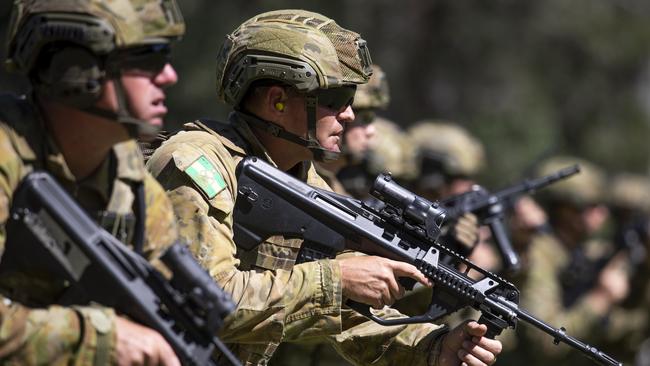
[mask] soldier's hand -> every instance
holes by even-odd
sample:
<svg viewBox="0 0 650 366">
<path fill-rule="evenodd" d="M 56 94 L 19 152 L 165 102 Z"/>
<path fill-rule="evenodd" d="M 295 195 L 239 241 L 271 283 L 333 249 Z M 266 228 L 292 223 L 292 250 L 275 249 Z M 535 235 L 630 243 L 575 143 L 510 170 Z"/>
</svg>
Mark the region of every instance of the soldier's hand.
<svg viewBox="0 0 650 366">
<path fill-rule="evenodd" d="M 516 250 L 521 253 L 525 253 L 533 235 L 541 230 L 547 225 L 548 219 L 546 213 L 532 197 L 528 196 L 521 196 L 515 203 L 513 207 L 513 214 L 509 216 L 509 224 L 511 241 Z"/>
<path fill-rule="evenodd" d="M 460 217 L 454 225 L 452 230 L 455 239 L 470 251 L 472 250 L 479 240 L 479 224 L 477 216 L 471 213 L 466 213 Z"/>
<path fill-rule="evenodd" d="M 496 361 L 496 356 L 501 353 L 502 345 L 500 341 L 483 337 L 487 331 L 487 326 L 473 321 L 469 321 L 459 325 L 446 335 L 443 341 L 442 348 L 439 360 L 439 365 L 444 366 L 480 366 L 493 365 Z"/>
<path fill-rule="evenodd" d="M 472 251 L 479 240 L 479 227 L 478 218 L 473 213 L 465 213 L 454 222 L 452 221 L 441 239 L 444 244 L 463 255 L 468 256 Z"/>
<path fill-rule="evenodd" d="M 427 286 L 431 287 L 431 282 L 415 267 L 406 263 L 375 256 L 357 256 L 347 258 L 337 259 L 340 265 L 341 271 L 343 296 L 355 301 L 367 304 L 376 309 L 381 309 L 386 305 L 390 305 L 403 296 L 405 291 L 398 281 L 398 277 L 409 277 Z"/>
<path fill-rule="evenodd" d="M 181 366 L 180 362 L 171 347 L 160 334 L 148 328 L 130 321 L 119 316 L 116 321 L 116 338 L 117 336 L 116 349 L 117 362 L 119 366 L 136 365 L 146 365 Z"/>
<path fill-rule="evenodd" d="M 607 294 L 612 304 L 619 303 L 627 297 L 629 290 L 629 280 L 627 264 L 627 259 L 624 253 L 621 252 L 609 261 L 607 265 L 599 275 L 598 287 Z"/>
</svg>

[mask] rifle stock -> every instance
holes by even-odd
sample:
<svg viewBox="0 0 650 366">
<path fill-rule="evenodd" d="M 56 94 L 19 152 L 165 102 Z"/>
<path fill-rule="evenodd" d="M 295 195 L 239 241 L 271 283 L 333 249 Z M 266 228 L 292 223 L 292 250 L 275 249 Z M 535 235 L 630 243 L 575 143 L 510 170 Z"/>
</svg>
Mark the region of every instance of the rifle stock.
<svg viewBox="0 0 650 366">
<path fill-rule="evenodd" d="M 0 267 L 0 276 L 10 277 L 20 273 L 31 273 L 37 278 L 54 280 L 60 285 L 56 303 L 62 305 L 81 305 L 96 303 L 113 308 L 118 312 L 159 332 L 168 342 L 184 365 L 217 365 L 213 352 L 218 348 L 232 365 L 240 366 L 239 362 L 216 336 L 224 318 L 234 310 L 234 304 L 230 298 L 196 262 L 185 246 L 177 243 L 170 247 L 160 259 L 173 272 L 171 280 L 167 279 L 142 257 L 128 248 L 94 222 L 86 213 L 58 184 L 47 172 L 34 172 L 24 178 L 14 196 L 10 218 L 7 224 L 7 245 Z M 21 295 L 20 301 L 36 306 L 47 305 L 46 298 L 40 299 L 38 294 Z M 18 288 L 16 293 L 29 292 L 31 289 Z M 6 293 L 11 299 L 13 293 Z"/>
<path fill-rule="evenodd" d="M 556 329 L 518 308 L 519 291 L 507 281 L 475 265 L 470 261 L 436 242 L 444 212 L 436 205 L 401 188 L 386 190 L 382 188 L 389 176 L 379 176 L 372 193 L 384 203 L 373 208 L 357 200 L 312 187 L 254 157 L 245 159 L 238 166 L 238 194 L 234 215 L 234 234 L 236 244 L 252 248 L 273 235 L 305 239 L 299 258 L 312 260 L 332 256 L 345 248 L 409 263 L 416 267 L 434 283 L 434 293 L 427 313 L 417 316 L 385 320 L 372 314 L 368 305 L 350 302 L 351 307 L 380 324 L 387 325 L 420 323 L 433 321 L 465 307 L 472 307 L 482 312 L 480 321 L 488 326 L 488 335 L 494 337 L 507 327 L 515 328 L 519 321 L 524 321 L 551 335 L 556 343 L 563 342 L 587 355 L 602 365 L 621 365 L 616 360 L 588 345 L 566 334 L 563 328 Z M 463 263 L 467 269 L 462 271 L 440 261 L 442 255 L 454 257 L 456 263 Z M 308 256 L 301 255 L 306 251 L 310 252 Z M 480 279 L 473 279 L 477 274 Z"/>
</svg>

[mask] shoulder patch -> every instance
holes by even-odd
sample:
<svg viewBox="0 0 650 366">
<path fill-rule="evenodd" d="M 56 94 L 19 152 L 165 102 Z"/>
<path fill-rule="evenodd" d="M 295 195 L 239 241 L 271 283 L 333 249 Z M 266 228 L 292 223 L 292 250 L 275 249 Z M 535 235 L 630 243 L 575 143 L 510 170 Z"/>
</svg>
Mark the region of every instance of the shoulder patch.
<svg viewBox="0 0 650 366">
<path fill-rule="evenodd" d="M 226 184 L 222 176 L 210 161 L 203 155 L 202 155 L 188 166 L 184 171 L 192 180 L 206 195 L 210 199 L 214 198 L 221 191 L 226 188 Z"/>
</svg>

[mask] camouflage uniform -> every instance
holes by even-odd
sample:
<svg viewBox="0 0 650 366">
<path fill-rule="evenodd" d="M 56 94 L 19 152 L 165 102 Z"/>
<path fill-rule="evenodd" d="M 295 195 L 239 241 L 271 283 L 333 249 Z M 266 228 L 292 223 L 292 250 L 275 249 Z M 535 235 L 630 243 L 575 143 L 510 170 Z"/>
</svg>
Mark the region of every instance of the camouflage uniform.
<svg viewBox="0 0 650 366">
<path fill-rule="evenodd" d="M 42 111 L 31 98 L 21 98 L 11 95 L 0 95 L 0 210 L 0 253 L 16 238 L 8 237 L 5 228 L 14 191 L 25 176 L 35 170 L 48 170 L 75 200 L 111 232 L 127 243 L 132 238 L 135 219 L 133 208 L 138 193 L 143 191 L 147 214 L 144 226 L 143 255 L 154 259 L 177 238 L 178 234 L 170 202 L 161 187 L 144 167 L 141 154 L 133 139 L 115 145 L 103 162 L 89 177 L 79 180 L 74 177 L 53 138 L 47 131 Z M 46 306 L 55 302 L 66 285 L 52 278 L 38 278 L 17 273 L 0 278 L 0 284 L 8 297 L 3 297 L 0 302 L 0 363 L 12 365 L 89 365 L 115 363 L 115 315 L 113 310 L 97 306 L 78 306 L 72 307 Z M 100 1 L 65 1 L 16 1 L 9 45 L 10 67 L 25 74 L 31 70 L 41 46 L 51 37 L 66 36 L 59 33 L 40 33 L 40 43 L 31 43 L 25 48 L 16 45 L 23 40 L 17 36 L 33 16 L 47 13 L 54 18 L 60 12 L 70 22 L 82 17 L 107 21 L 106 35 L 115 32 L 115 39 L 107 40 L 118 48 L 136 45 L 153 34 L 157 34 L 160 43 L 167 36 L 183 33 L 182 19 L 171 32 L 160 5 L 145 1 L 135 5 L 127 1 L 115 1 L 108 5 Z M 42 307 L 30 309 L 18 302 L 33 304 Z M 110 15 L 120 13 L 120 21 Z M 171 0 L 165 6 L 176 6 Z M 48 22 L 40 18 L 41 25 Z M 86 41 L 83 36 L 76 41 Z M 150 27 L 143 31 L 145 25 Z"/>
<path fill-rule="evenodd" d="M 344 186 L 338 179 L 336 175 L 331 171 L 324 167 L 323 167 L 322 163 L 315 162 L 314 166 L 317 174 L 322 178 L 328 187 L 334 192 L 343 195 L 350 196 L 350 194 L 346 191 Z"/>
<path fill-rule="evenodd" d="M 254 155 L 273 163 L 245 123 L 233 114 L 229 125 L 208 121 L 186 124 L 183 131 L 170 138 L 153 154 L 147 166 L 167 190 L 179 220 L 180 235 L 186 241 L 201 263 L 224 289 L 230 293 L 238 306 L 236 313 L 228 319 L 220 337 L 227 342 L 238 343 L 235 351 L 240 359 L 248 364 L 266 364 L 280 342 L 322 338 L 326 335 L 346 357 L 358 364 L 364 364 L 383 356 L 385 364 L 407 356 L 416 364 L 425 364 L 429 348 L 443 329 L 435 325 L 382 327 L 349 310 L 342 309 L 340 269 L 334 260 L 324 260 L 294 265 L 302 240 L 274 237 L 249 252 L 244 251 L 232 241 L 232 212 L 237 191 L 235 168 L 245 156 Z M 206 161 L 225 183 L 219 192 L 211 197 L 209 188 L 197 184 L 187 172 L 198 161 Z M 327 185 L 316 173 L 311 163 L 305 162 L 296 175 L 311 185 L 327 189 Z M 359 342 L 360 333 L 369 339 L 365 342 Z"/>
<path fill-rule="evenodd" d="M 250 118 L 239 111 L 230 115 L 229 122 L 199 121 L 185 125 L 183 131 L 171 137 L 150 158 L 147 167 L 162 183 L 173 203 L 175 212 L 178 217 L 181 237 L 187 241 L 198 259 L 220 285 L 231 294 L 238 307 L 234 314 L 229 317 L 220 335 L 224 341 L 235 344 L 233 350 L 246 365 L 265 365 L 280 342 L 305 341 L 329 342 L 352 363 L 385 365 L 406 362 L 416 365 L 435 363 L 440 349 L 440 337 L 447 329 L 433 324 L 383 327 L 350 310 L 343 308 L 340 268 L 337 261 L 327 259 L 295 265 L 295 259 L 303 241 L 274 236 L 251 251 L 239 249 L 233 241 L 233 209 L 237 193 L 236 166 L 245 156 L 254 155 L 274 164 L 268 153 L 252 132 Z M 239 105 L 237 90 L 249 81 L 230 78 L 225 70 L 227 65 L 238 62 L 235 56 L 242 48 L 247 52 L 262 51 L 255 62 L 241 62 L 242 73 L 232 75 L 248 75 L 248 66 L 268 62 L 262 75 L 297 80 L 296 88 L 314 88 L 301 76 L 294 77 L 291 70 L 279 71 L 268 55 L 298 54 L 290 62 L 314 62 L 321 59 L 336 61 L 319 66 L 317 88 L 334 88 L 341 85 L 343 70 L 349 77 L 356 77 L 359 53 L 355 50 L 346 56 L 354 70 L 342 69 L 335 49 L 323 35 L 322 29 L 337 35 L 337 40 L 346 46 L 363 42 L 356 34 L 342 29 L 332 21 L 317 14 L 303 11 L 289 10 L 262 14 L 246 22 L 228 38 L 219 58 L 218 69 L 219 91 L 233 105 Z M 313 186 L 330 189 L 316 173 L 311 162 L 303 162 L 289 172 Z M 383 316 L 400 316 L 395 311 L 385 310 Z M 357 83 L 365 82 L 364 78 L 357 78 Z M 308 121 L 312 138 L 312 121 Z M 321 73 L 336 77 L 323 77 Z"/>
<path fill-rule="evenodd" d="M 144 184 L 147 217 L 146 221 L 144 253 L 148 258 L 155 258 L 178 236 L 170 202 L 161 187 L 145 169 L 136 143 L 132 140 L 114 146 L 109 157 L 93 175 L 79 182 L 72 176 L 61 153 L 50 136 L 46 135 L 41 116 L 37 115 L 31 102 L 6 95 L 0 98 L 0 167 L 3 173 L 0 180 L 0 249 L 12 238 L 5 237 L 4 224 L 7 220 L 12 194 L 24 176 L 33 170 L 45 170 L 53 174 L 60 184 L 89 212 L 104 217 L 116 216 L 112 222 L 128 222 L 133 216 L 132 210 L 135 193 L 134 188 L 140 183 Z M 0 358 L 8 357 L 17 364 L 91 364 L 114 357 L 112 351 L 115 341 L 114 326 L 115 316 L 111 310 L 94 307 L 63 308 L 56 306 L 45 309 L 29 310 L 16 303 L 5 302 L 1 305 Z M 38 296 L 41 303 L 50 303 L 56 299 L 53 289 L 61 289 L 61 284 L 53 281 L 42 282 L 33 278 L 10 278 L 2 277 L 0 282 L 12 299 L 19 300 L 23 297 Z M 117 225 L 106 228 L 116 234 L 123 232 L 126 228 Z M 43 297 L 44 290 L 49 297 Z"/>
</svg>

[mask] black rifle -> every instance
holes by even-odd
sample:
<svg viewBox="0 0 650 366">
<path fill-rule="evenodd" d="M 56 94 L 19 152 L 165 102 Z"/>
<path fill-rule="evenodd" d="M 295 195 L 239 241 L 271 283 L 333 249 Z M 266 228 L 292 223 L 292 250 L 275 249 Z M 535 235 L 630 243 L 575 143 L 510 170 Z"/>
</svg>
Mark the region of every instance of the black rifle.
<svg viewBox="0 0 650 366">
<path fill-rule="evenodd" d="M 496 192 L 491 193 L 479 185 L 474 185 L 471 191 L 445 199 L 441 203 L 447 214 L 447 219 L 456 220 L 463 215 L 470 212 L 476 215 L 481 223 L 489 226 L 494 241 L 500 255 L 505 271 L 513 273 L 519 271 L 521 267 L 519 258 L 511 243 L 504 223 L 505 211 L 508 202 L 523 194 L 529 194 L 556 182 L 569 177 L 579 172 L 578 164 L 560 170 L 552 174 L 535 179 L 526 179 L 516 184 Z"/>
<path fill-rule="evenodd" d="M 12 276 L 16 273 L 28 273 L 42 279 L 56 279 L 56 283 L 64 283 L 56 303 L 63 305 L 80 305 L 98 303 L 111 308 L 159 332 L 168 342 L 184 365 L 217 365 L 212 352 L 217 348 L 232 365 L 239 366 L 239 362 L 216 336 L 223 323 L 224 318 L 234 310 L 235 306 L 228 294 L 224 292 L 195 260 L 184 245 L 177 243 L 167 249 L 161 260 L 172 272 L 171 280 L 167 279 L 141 256 L 135 253 L 98 225 L 87 214 L 59 185 L 47 172 L 34 172 L 24 178 L 14 196 L 10 218 L 7 223 L 7 246 L 0 264 L 0 276 Z M 31 295 L 14 298 L 29 304 Z M 31 300 L 31 304 L 41 306 L 49 304 L 38 304 L 39 300 Z M 17 295 L 29 289 L 19 287 Z M 8 297 L 13 298 L 12 293 L 7 293 Z"/>
<path fill-rule="evenodd" d="M 238 166 L 238 194 L 234 214 L 234 237 L 236 244 L 250 250 L 273 235 L 305 239 L 300 255 L 301 259 L 316 259 L 348 249 L 410 263 L 434 282 L 434 293 L 428 311 L 423 315 L 393 319 L 383 319 L 372 314 L 368 305 L 352 302 L 346 304 L 379 324 L 390 325 L 431 322 L 465 307 L 472 307 L 482 312 L 479 322 L 486 324 L 488 328 L 487 336 L 494 337 L 507 327 L 514 328 L 520 319 L 552 336 L 556 344 L 563 342 L 587 355 L 601 365 L 622 365 L 608 355 L 566 334 L 564 328 L 556 329 L 519 308 L 519 291 L 507 281 L 477 266 L 468 260 L 436 242 L 444 216 L 444 210 L 392 182 L 390 176 L 383 175 L 376 180 L 371 193 L 384 203 L 382 208 L 369 207 L 360 201 L 330 192 L 314 188 L 256 158 L 246 158 Z M 439 261 L 442 255 L 455 257 L 457 262 L 464 264 L 467 269 L 462 271 Z M 476 280 L 468 275 L 471 273 L 482 278 Z"/>
</svg>

